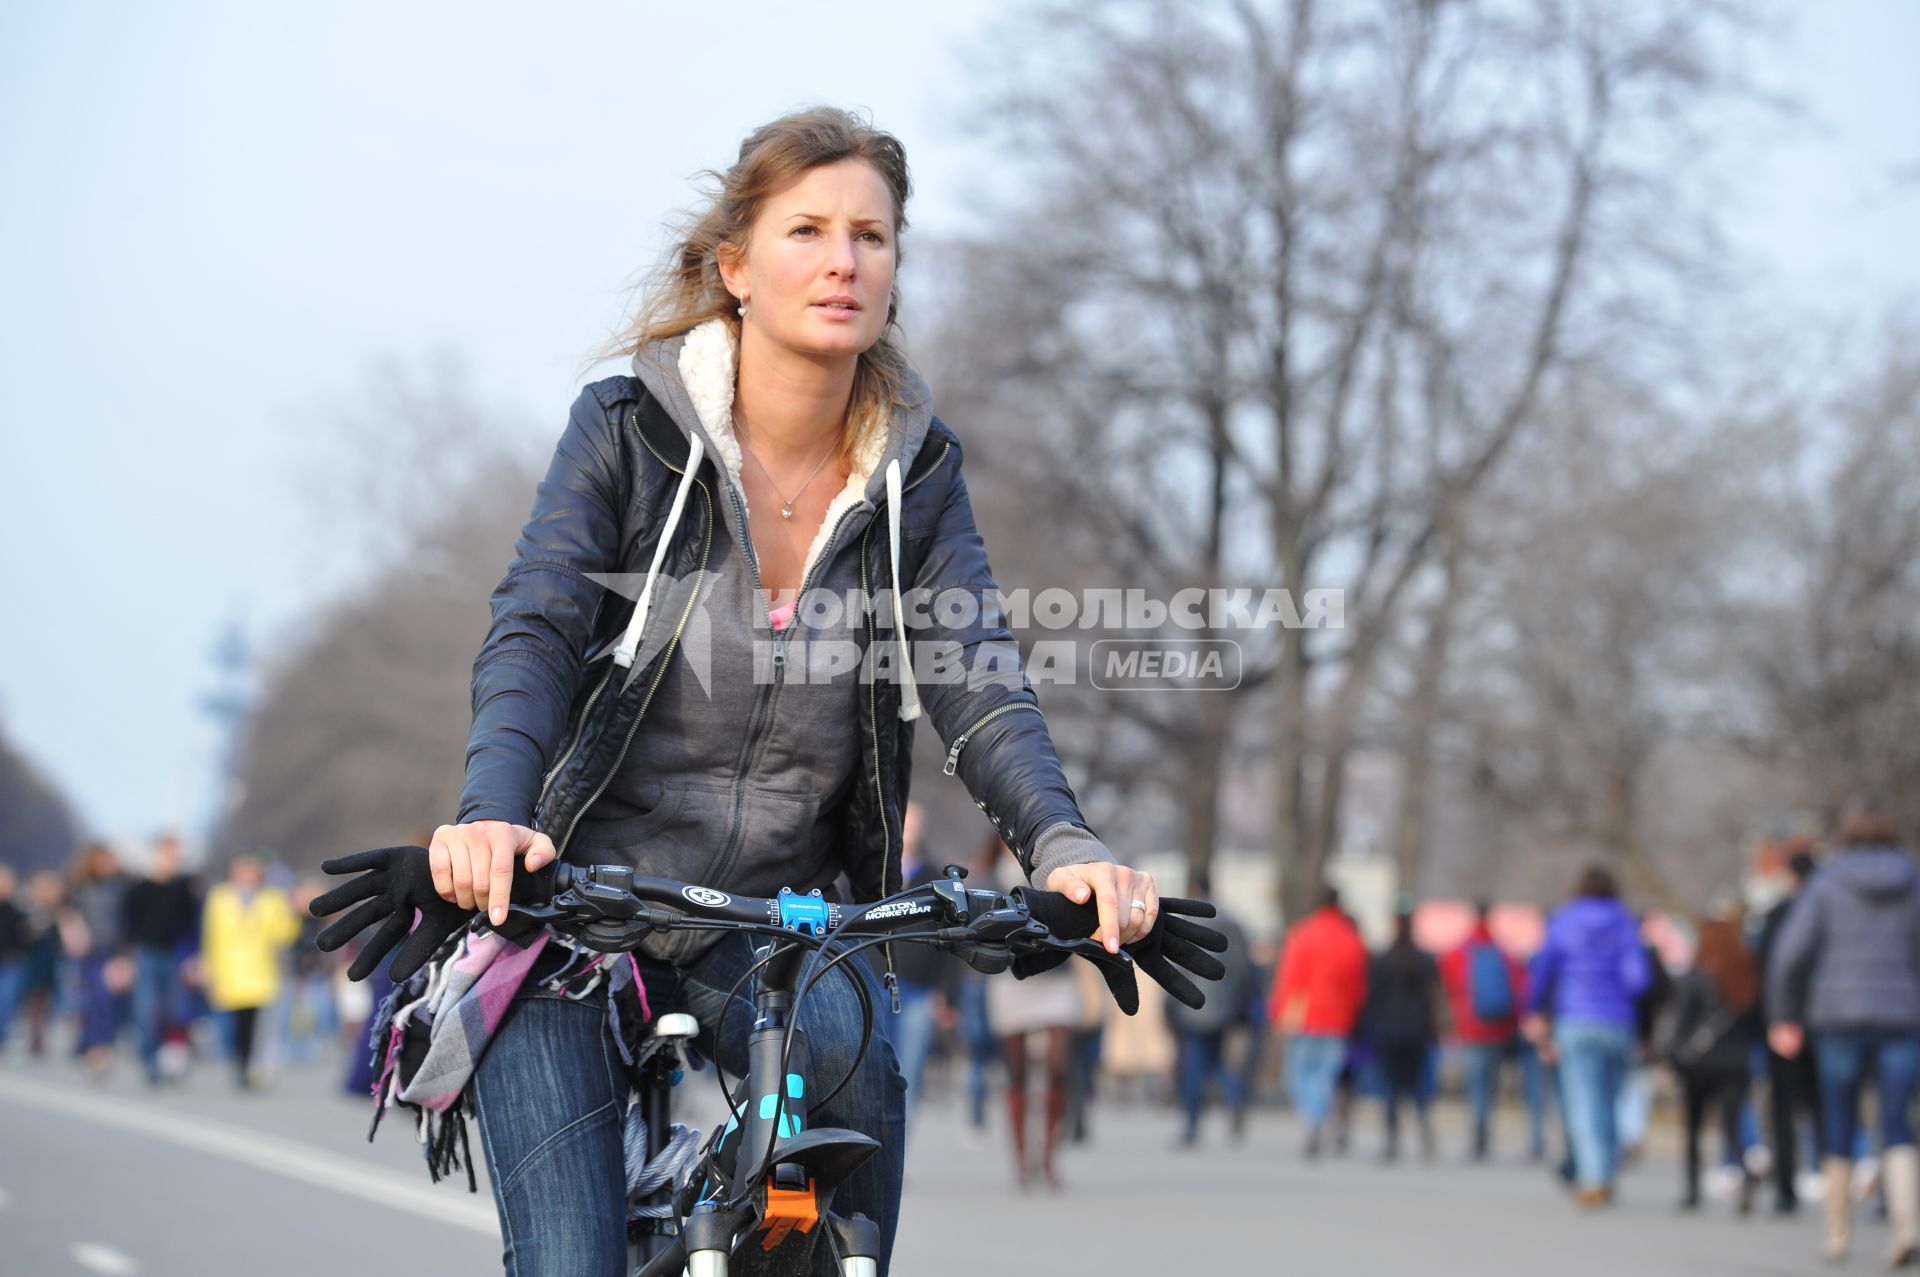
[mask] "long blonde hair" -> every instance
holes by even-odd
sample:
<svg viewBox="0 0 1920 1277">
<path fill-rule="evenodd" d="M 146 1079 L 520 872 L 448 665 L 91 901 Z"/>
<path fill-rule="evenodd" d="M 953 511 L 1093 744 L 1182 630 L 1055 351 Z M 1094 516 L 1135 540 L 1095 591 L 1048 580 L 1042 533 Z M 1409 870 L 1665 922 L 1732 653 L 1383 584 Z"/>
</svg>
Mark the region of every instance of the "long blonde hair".
<svg viewBox="0 0 1920 1277">
<path fill-rule="evenodd" d="M 642 290 L 642 300 L 632 321 L 600 353 L 598 359 L 631 356 L 650 343 L 678 336 L 715 317 L 730 325 L 737 343 L 741 326 L 736 300 L 725 288 L 718 266 L 718 250 L 723 243 L 745 250 L 751 227 L 766 200 L 814 168 L 856 157 L 871 164 L 889 187 L 894 206 L 896 267 L 903 254 L 901 235 L 907 225 L 905 208 L 912 189 L 904 149 L 897 139 L 839 108 L 820 106 L 779 118 L 754 130 L 742 143 L 737 161 L 724 172 L 709 170 L 701 175 L 719 183 L 706 202 L 678 230 L 674 242 Z M 912 407 L 910 367 L 897 321 L 900 297 L 896 273 L 885 326 L 877 343 L 858 357 L 841 450 L 855 454 L 876 433 L 890 429 L 894 406 Z"/>
</svg>

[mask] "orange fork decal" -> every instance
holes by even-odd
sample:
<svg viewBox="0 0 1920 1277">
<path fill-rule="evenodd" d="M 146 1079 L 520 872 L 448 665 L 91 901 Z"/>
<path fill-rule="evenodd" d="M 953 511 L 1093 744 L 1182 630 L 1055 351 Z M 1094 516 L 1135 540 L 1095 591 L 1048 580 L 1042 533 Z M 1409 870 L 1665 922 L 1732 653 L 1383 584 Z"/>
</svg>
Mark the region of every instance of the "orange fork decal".
<svg viewBox="0 0 1920 1277">
<path fill-rule="evenodd" d="M 783 1189 L 770 1185 L 766 1188 L 766 1200 L 761 1228 L 765 1235 L 762 1242 L 762 1251 L 772 1251 L 784 1242 L 792 1232 L 810 1233 L 820 1220 L 814 1183 L 810 1178 L 806 1190 Z"/>
</svg>

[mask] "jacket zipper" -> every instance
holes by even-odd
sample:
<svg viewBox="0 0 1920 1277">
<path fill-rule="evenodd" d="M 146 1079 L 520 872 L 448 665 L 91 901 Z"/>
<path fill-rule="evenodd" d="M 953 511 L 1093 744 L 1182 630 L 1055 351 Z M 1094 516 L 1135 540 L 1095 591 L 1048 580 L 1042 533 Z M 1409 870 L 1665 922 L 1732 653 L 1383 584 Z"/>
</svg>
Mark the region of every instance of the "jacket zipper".
<svg viewBox="0 0 1920 1277">
<path fill-rule="evenodd" d="M 756 703 L 754 714 L 734 781 L 733 804 L 729 836 L 713 866 L 712 882 L 723 883 L 738 857 L 744 826 L 744 791 L 757 763 L 757 756 L 784 682 L 785 650 L 787 639 L 799 622 L 798 603 L 796 599 L 795 615 L 784 630 L 773 630 L 770 618 L 767 623 L 772 642 L 771 661 L 774 681 Z M 757 594 L 765 594 L 746 512 L 736 492 L 730 485 L 728 490 L 739 519 L 743 555 L 748 561 Z M 804 595 L 815 568 L 810 567 L 801 582 L 800 595 Z M 841 523 L 852 511 L 843 511 L 830 535 L 829 544 Z M 757 608 L 753 628 L 760 628 Z M 828 557 L 823 550 L 822 562 Z"/>
<path fill-rule="evenodd" d="M 778 686 L 770 686 L 757 697 L 753 716 L 733 785 L 733 799 L 727 839 L 713 865 L 709 885 L 723 884 L 737 856 L 739 840 L 743 831 L 744 791 L 753 756 L 755 740 L 762 734 Z M 738 522 L 736 536 L 749 569 L 756 597 L 764 597 L 765 592 L 744 500 L 734 484 L 722 472 L 719 483 L 727 492 Z M 769 634 L 776 644 L 773 659 L 776 668 L 783 663 L 784 654 L 778 646 L 779 635 L 773 631 L 770 618 L 765 622 Z M 758 632 L 761 622 L 757 614 L 750 619 L 754 632 Z M 716 470 L 725 469 L 716 463 Z"/>
<path fill-rule="evenodd" d="M 703 541 L 701 561 L 687 603 L 672 635 L 656 661 L 655 674 L 624 738 L 615 759 L 600 783 L 576 811 L 556 849 L 556 857 L 563 857 L 572 837 L 585 813 L 605 791 L 623 763 L 636 733 L 666 672 L 698 598 L 710 557 L 714 503 L 707 485 L 696 477 L 695 482 L 701 488 L 708 512 L 707 534 Z M 640 430 L 636 412 L 630 420 L 636 434 L 654 457 L 675 474 L 683 474 L 684 470 L 674 466 L 658 453 Z M 601 684 L 613 674 L 611 667 Z"/>
<path fill-rule="evenodd" d="M 973 735 L 992 720 L 1004 714 L 1020 710 L 1039 712 L 1037 706 L 1025 703 L 1016 703 L 998 707 L 984 715 L 956 737 L 948 752 L 942 774 L 949 776 L 955 775 L 961 753 Z"/>
<path fill-rule="evenodd" d="M 799 619 L 798 607 L 803 600 L 813 576 L 820 566 L 828 560 L 839 530 L 855 509 L 850 508 L 841 512 L 829 534 L 829 540 L 823 548 L 820 558 L 807 568 L 799 587 L 795 602 L 795 613 L 785 629 L 776 632 L 774 638 L 775 644 L 772 662 L 775 670 L 783 670 L 785 663 L 785 647 L 788 637 L 797 626 Z"/>
<path fill-rule="evenodd" d="M 610 680 L 614 667 L 610 662 L 608 671 L 604 674 L 589 696 L 576 720 L 566 748 L 560 757 L 545 776 L 535 805 L 536 811 L 545 802 L 554 780 L 576 751 L 586 721 L 593 707 Z"/>
<path fill-rule="evenodd" d="M 702 566 L 696 574 L 693 590 L 673 635 L 657 660 L 656 673 L 638 710 L 624 738 L 618 754 L 603 779 L 574 815 L 556 853 L 562 857 L 581 819 L 607 788 L 623 763 L 639 726 L 671 663 L 671 659 L 698 597 L 699 590 L 704 578 L 706 557 L 703 551 Z"/>
</svg>

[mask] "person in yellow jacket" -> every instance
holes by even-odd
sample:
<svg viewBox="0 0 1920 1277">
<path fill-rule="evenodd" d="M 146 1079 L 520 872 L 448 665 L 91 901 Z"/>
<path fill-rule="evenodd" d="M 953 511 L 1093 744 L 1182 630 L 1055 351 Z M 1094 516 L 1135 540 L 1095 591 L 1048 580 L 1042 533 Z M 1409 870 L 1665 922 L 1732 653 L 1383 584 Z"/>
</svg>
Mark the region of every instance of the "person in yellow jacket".
<svg viewBox="0 0 1920 1277">
<path fill-rule="evenodd" d="M 280 956 L 299 934 L 299 921 L 285 894 L 265 885 L 262 867 L 256 858 L 242 854 L 230 863 L 227 880 L 211 890 L 206 901 L 202 924 L 201 969 L 208 1000 L 214 1009 L 231 1014 L 237 1085 L 243 1090 L 252 1089 L 251 1061 L 260 1009 L 272 1004 L 280 992 Z"/>
</svg>

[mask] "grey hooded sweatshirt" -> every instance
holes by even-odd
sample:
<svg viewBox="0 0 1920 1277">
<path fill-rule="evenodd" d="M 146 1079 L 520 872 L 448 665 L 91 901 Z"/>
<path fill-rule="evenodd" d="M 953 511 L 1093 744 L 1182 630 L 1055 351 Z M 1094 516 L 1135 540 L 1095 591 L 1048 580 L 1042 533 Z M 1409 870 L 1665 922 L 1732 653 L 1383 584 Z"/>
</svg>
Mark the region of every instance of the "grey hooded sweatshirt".
<svg viewBox="0 0 1920 1277">
<path fill-rule="evenodd" d="M 1819 869 L 1793 905 L 1768 962 L 1768 1005 L 1775 1020 L 1800 1024 L 1815 1030 L 1878 1029 L 1897 1032 L 1920 1032 L 1920 878 L 1908 853 L 1896 846 L 1856 846 L 1842 851 Z"/>
</svg>

